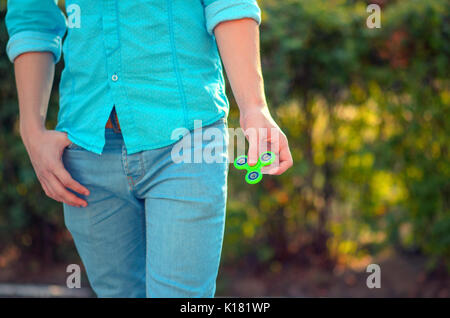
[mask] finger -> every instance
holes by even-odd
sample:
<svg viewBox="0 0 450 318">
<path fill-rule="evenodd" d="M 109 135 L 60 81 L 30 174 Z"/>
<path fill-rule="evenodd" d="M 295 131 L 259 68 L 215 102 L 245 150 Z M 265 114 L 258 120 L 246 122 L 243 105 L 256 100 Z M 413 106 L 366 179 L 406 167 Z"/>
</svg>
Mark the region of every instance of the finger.
<svg viewBox="0 0 450 318">
<path fill-rule="evenodd" d="M 272 170 L 272 169 L 266 173 L 269 173 L 267 174 L 279 175 L 283 173 L 289 168 L 293 165 L 293 161 L 291 153 L 287 142 L 283 142 L 281 146 L 279 151 L 280 161 L 279 165 Z"/>
<path fill-rule="evenodd" d="M 265 166 L 261 167 L 261 172 L 264 174 L 273 174 L 273 172 L 274 172 L 278 169 L 279 165 L 277 165 L 274 163 L 268 166 Z"/>
<path fill-rule="evenodd" d="M 41 181 L 40 182 L 43 190 L 46 195 L 46 196 L 51 197 L 51 193 L 49 187 L 46 183 L 45 179 L 43 178 L 39 180 Z"/>
<path fill-rule="evenodd" d="M 65 138 L 64 148 L 68 147 L 72 142 L 70 139 L 68 139 L 67 135 Z"/>
<path fill-rule="evenodd" d="M 258 161 L 258 143 L 254 142 L 249 144 L 248 157 L 248 164 L 251 166 L 255 166 Z"/>
<path fill-rule="evenodd" d="M 63 132 L 62 136 L 66 144 L 67 147 L 69 144 L 71 144 L 71 140 L 68 138 L 68 134 L 64 132 Z"/>
<path fill-rule="evenodd" d="M 59 202 L 62 202 L 61 198 L 59 197 L 53 189 L 51 183 L 44 177 L 42 177 L 42 186 L 47 197 L 48 197 Z"/>
<path fill-rule="evenodd" d="M 48 183 L 53 191 L 56 197 L 59 201 L 63 202 L 72 206 L 80 207 L 81 206 L 85 207 L 87 206 L 87 202 L 66 189 L 64 186 L 54 174 L 51 174 L 51 175 L 47 177 L 48 181 Z"/>
<path fill-rule="evenodd" d="M 280 175 L 283 173 L 293 165 L 293 160 L 288 147 L 286 147 L 282 149 L 280 153 L 280 164 L 278 168 L 272 173 L 275 175 Z"/>
<path fill-rule="evenodd" d="M 69 188 L 78 193 L 85 195 L 89 195 L 89 190 L 71 177 L 70 173 L 65 169 L 62 163 L 61 163 L 54 169 L 53 173 L 66 188 Z"/>
<path fill-rule="evenodd" d="M 250 128 L 246 130 L 246 135 L 249 143 L 248 158 L 248 163 L 250 166 L 254 166 L 258 162 L 258 158 L 259 152 L 258 154 L 259 148 L 259 143 L 257 131 L 258 130 Z"/>
</svg>

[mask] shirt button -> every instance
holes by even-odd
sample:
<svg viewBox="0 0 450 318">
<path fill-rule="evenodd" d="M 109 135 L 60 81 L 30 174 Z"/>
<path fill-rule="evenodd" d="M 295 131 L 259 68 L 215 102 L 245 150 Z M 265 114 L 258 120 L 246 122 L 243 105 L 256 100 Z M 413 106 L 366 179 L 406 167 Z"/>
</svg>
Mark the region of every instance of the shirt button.
<svg viewBox="0 0 450 318">
<path fill-rule="evenodd" d="M 113 79 L 111 80 L 115 82 L 119 79 L 118 78 L 117 74 L 113 74 L 115 75 L 112 75 L 111 79 Z"/>
</svg>

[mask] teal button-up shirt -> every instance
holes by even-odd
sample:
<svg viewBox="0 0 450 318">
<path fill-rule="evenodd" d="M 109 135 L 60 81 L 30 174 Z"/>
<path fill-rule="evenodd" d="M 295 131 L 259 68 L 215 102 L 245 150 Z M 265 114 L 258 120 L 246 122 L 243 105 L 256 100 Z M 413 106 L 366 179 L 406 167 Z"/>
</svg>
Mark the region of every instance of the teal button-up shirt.
<svg viewBox="0 0 450 318">
<path fill-rule="evenodd" d="M 113 106 L 115 106 L 128 154 L 163 147 L 175 143 L 173 132 L 178 128 L 194 129 L 194 120 L 201 120 L 203 125 L 207 125 L 227 115 L 229 106 L 225 91 L 222 65 L 213 32 L 214 26 L 223 21 L 250 17 L 260 24 L 261 15 L 257 0 L 66 0 L 66 17 L 53 0 L 8 0 L 6 23 L 10 38 L 7 45 L 7 53 L 11 62 L 22 53 L 33 51 L 45 51 L 53 53 L 55 63 L 59 61 L 62 51 L 65 63 L 60 82 L 60 106 L 56 130 L 65 131 L 71 141 L 93 152 L 101 154 L 105 143 L 104 128 Z"/>
</svg>

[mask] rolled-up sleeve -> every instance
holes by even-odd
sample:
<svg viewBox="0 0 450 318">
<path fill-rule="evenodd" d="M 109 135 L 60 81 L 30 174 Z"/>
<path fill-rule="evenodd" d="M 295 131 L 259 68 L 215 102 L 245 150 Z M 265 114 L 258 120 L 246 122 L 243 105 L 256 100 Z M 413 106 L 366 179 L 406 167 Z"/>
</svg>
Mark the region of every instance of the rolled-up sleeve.
<svg viewBox="0 0 450 318">
<path fill-rule="evenodd" d="M 261 11 L 258 5 L 256 0 L 203 0 L 205 8 L 206 27 L 209 34 L 213 35 L 214 28 L 220 23 L 224 21 L 233 20 L 244 18 L 251 18 L 255 20 L 259 25 L 261 22 Z"/>
<path fill-rule="evenodd" d="M 52 52 L 55 64 L 59 61 L 61 56 L 62 39 L 67 29 L 66 22 L 66 18 L 57 5 L 57 0 L 9 0 L 7 3 L 7 12 L 5 21 L 9 37 L 6 48 L 6 52 L 11 62 L 19 55 L 28 52 Z"/>
</svg>

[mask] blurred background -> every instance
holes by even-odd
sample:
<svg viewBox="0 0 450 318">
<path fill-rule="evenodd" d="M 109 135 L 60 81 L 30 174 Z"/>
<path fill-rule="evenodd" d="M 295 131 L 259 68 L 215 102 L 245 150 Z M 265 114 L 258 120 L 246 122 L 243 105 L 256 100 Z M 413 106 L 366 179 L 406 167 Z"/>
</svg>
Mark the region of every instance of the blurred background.
<svg viewBox="0 0 450 318">
<path fill-rule="evenodd" d="M 450 80 L 450 2 L 442 0 L 282 0 L 259 1 L 263 14 L 261 29 L 261 51 L 267 96 L 273 115 L 288 137 L 294 159 L 294 166 L 282 176 L 266 176 L 258 186 L 247 186 L 240 171 L 230 168 L 226 231 L 216 296 L 361 297 L 450 297 Z M 63 225 L 62 205 L 47 198 L 39 185 L 18 132 L 18 105 L 12 65 L 5 54 L 7 35 L 4 23 L 6 1 L 2 0 L 0 7 L 0 286 L 43 286 L 47 284 L 65 286 L 67 264 L 81 264 L 70 235 Z M 56 125 L 59 75 L 63 66 L 63 61 L 58 66 L 47 122 L 50 129 Z M 368 289 L 366 267 L 373 262 L 381 266 L 381 289 Z M 366 6 L 372 2 L 381 6 L 381 28 L 368 29 Z M 238 127 L 238 111 L 228 87 L 231 105 L 230 127 Z M 89 291 L 87 279 L 83 276 L 82 285 Z"/>
</svg>

